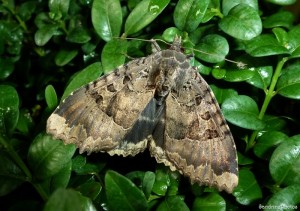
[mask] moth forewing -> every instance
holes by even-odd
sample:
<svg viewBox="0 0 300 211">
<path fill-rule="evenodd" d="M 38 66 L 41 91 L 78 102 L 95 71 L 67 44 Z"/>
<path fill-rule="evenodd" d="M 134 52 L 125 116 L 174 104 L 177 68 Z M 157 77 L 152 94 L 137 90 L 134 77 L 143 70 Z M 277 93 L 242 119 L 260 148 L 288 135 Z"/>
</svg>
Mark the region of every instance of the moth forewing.
<svg viewBox="0 0 300 211">
<path fill-rule="evenodd" d="M 49 118 L 47 124 L 47 132 L 57 138 L 61 139 L 66 143 L 73 143 L 80 149 L 80 153 L 85 152 L 107 152 L 111 155 L 133 156 L 143 151 L 148 147 L 152 156 L 159 162 L 164 164 L 190 178 L 191 182 L 216 187 L 219 191 L 224 190 L 231 193 L 238 183 L 238 170 L 235 144 L 228 126 L 222 114 L 214 96 L 208 85 L 195 68 L 190 65 L 187 56 L 181 52 L 181 39 L 176 37 L 169 50 L 160 50 L 158 44 L 154 43 L 156 51 L 147 57 L 136 59 L 91 83 L 77 90 L 64 100 Z"/>
</svg>

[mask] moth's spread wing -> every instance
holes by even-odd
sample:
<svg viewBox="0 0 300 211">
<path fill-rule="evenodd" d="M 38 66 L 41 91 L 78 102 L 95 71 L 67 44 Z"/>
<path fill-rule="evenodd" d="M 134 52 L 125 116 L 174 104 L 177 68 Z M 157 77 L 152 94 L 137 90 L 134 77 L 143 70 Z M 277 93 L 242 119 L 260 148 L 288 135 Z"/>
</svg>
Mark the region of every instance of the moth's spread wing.
<svg viewBox="0 0 300 211">
<path fill-rule="evenodd" d="M 73 143 L 77 145 L 81 153 L 85 151 L 89 153 L 96 151 L 105 151 L 112 155 L 116 154 L 125 156 L 130 155 L 134 155 L 144 150 L 147 146 L 147 141 L 146 137 L 152 133 L 154 116 L 156 116 L 157 108 L 155 99 L 152 99 L 154 94 L 154 89 L 147 87 L 147 75 L 151 66 L 151 61 L 144 61 L 148 59 L 151 60 L 151 57 L 134 60 L 113 72 L 79 89 L 66 98 L 63 102 L 54 112 L 49 118 L 47 122 L 47 132 L 57 138 L 61 139 L 66 143 Z M 129 132 L 133 129 L 135 133 Z"/>
<path fill-rule="evenodd" d="M 213 94 L 206 83 L 198 73 L 193 70 L 186 70 L 187 74 L 190 74 L 190 78 L 186 78 L 186 81 L 180 82 L 180 89 L 169 94 L 166 100 L 166 109 L 164 114 L 165 118 L 157 126 L 158 132 L 154 130 L 153 138 L 150 142 L 150 151 L 157 161 L 166 164 L 173 170 L 177 170 L 190 178 L 192 183 L 198 183 L 204 185 L 212 186 L 231 193 L 238 182 L 238 176 L 237 161 L 235 145 L 232 136 Z M 159 132 L 162 135 L 164 130 L 164 135 L 159 136 Z"/>
</svg>

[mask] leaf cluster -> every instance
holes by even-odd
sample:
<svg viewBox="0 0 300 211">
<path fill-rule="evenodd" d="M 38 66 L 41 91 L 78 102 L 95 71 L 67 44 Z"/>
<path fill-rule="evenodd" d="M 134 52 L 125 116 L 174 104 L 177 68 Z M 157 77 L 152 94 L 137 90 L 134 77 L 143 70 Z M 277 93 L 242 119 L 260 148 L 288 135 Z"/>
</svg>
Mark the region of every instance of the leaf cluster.
<svg viewBox="0 0 300 211">
<path fill-rule="evenodd" d="M 13 210 L 27 209 L 34 210 L 210 210 L 273 208 L 273 210 L 296 209 L 300 202 L 300 102 L 300 26 L 295 24 L 294 15 L 283 6 L 295 4 L 296 0 L 271 0 L 260 2 L 256 0 L 241 1 L 217 0 L 130 0 L 126 1 L 112 0 L 20 1 L 2 0 L 0 9 L 0 195 L 2 209 Z M 191 60 L 212 88 L 232 131 L 237 146 L 239 162 L 239 185 L 231 195 L 206 187 L 191 185 L 187 179 L 159 164 L 146 152 L 133 158 L 111 157 L 105 154 L 79 155 L 73 145 L 66 145 L 45 133 L 45 121 L 57 105 L 74 90 L 132 59 L 150 54 L 151 43 L 144 40 L 159 39 L 161 48 L 167 48 L 175 35 L 182 36 L 184 52 L 195 56 Z"/>
</svg>

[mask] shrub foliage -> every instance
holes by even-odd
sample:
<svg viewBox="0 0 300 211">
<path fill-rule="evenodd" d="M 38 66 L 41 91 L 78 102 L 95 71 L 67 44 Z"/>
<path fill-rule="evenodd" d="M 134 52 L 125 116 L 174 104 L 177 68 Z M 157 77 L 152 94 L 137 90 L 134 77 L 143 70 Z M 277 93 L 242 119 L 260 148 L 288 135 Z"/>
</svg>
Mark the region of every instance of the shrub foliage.
<svg viewBox="0 0 300 211">
<path fill-rule="evenodd" d="M 255 209 L 270 205 L 272 209 L 295 208 L 300 202 L 300 114 L 299 110 L 300 88 L 300 26 L 294 24 L 294 16 L 283 6 L 295 4 L 295 0 L 242 1 L 216 0 L 127 0 L 78 0 L 24 1 L 2 0 L 0 7 L 0 163 L 0 193 L 1 207 L 12 210 L 26 209 L 35 210 L 193 210 L 217 210 L 249 208 Z M 231 195 L 206 187 L 191 185 L 187 179 L 155 162 L 147 151 L 135 157 L 124 158 L 100 153 L 89 156 L 85 154 L 80 155 L 73 145 L 66 145 L 45 133 L 45 121 L 60 101 L 74 90 L 134 58 L 150 55 L 150 44 L 144 40 L 158 39 L 171 43 L 175 35 L 181 36 L 186 54 L 194 54 L 192 61 L 211 86 L 234 135 L 239 157 L 239 185 Z M 166 47 L 165 42 L 159 42 L 162 48 Z"/>
</svg>

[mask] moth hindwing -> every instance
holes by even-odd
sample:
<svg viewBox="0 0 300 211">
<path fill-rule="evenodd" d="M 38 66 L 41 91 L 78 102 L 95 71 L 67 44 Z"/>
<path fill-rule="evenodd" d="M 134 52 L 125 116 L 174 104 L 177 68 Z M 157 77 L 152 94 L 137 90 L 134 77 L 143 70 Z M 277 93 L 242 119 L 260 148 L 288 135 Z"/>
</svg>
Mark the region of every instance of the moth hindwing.
<svg viewBox="0 0 300 211">
<path fill-rule="evenodd" d="M 124 65 L 75 91 L 60 104 L 47 121 L 47 132 L 56 138 L 61 139 L 66 143 L 73 143 L 79 148 L 80 153 L 105 152 L 114 155 L 133 156 L 143 151 L 148 147 L 152 156 L 156 158 L 157 162 L 162 163 L 190 178 L 191 182 L 216 187 L 219 191 L 224 190 L 231 193 L 238 183 L 238 172 L 236 148 L 233 138 L 214 96 L 208 85 L 197 71 L 190 65 L 188 57 L 180 51 L 181 45 L 181 38 L 175 38 L 173 43 L 169 49 L 157 51 L 147 57 L 136 59 Z"/>
</svg>

